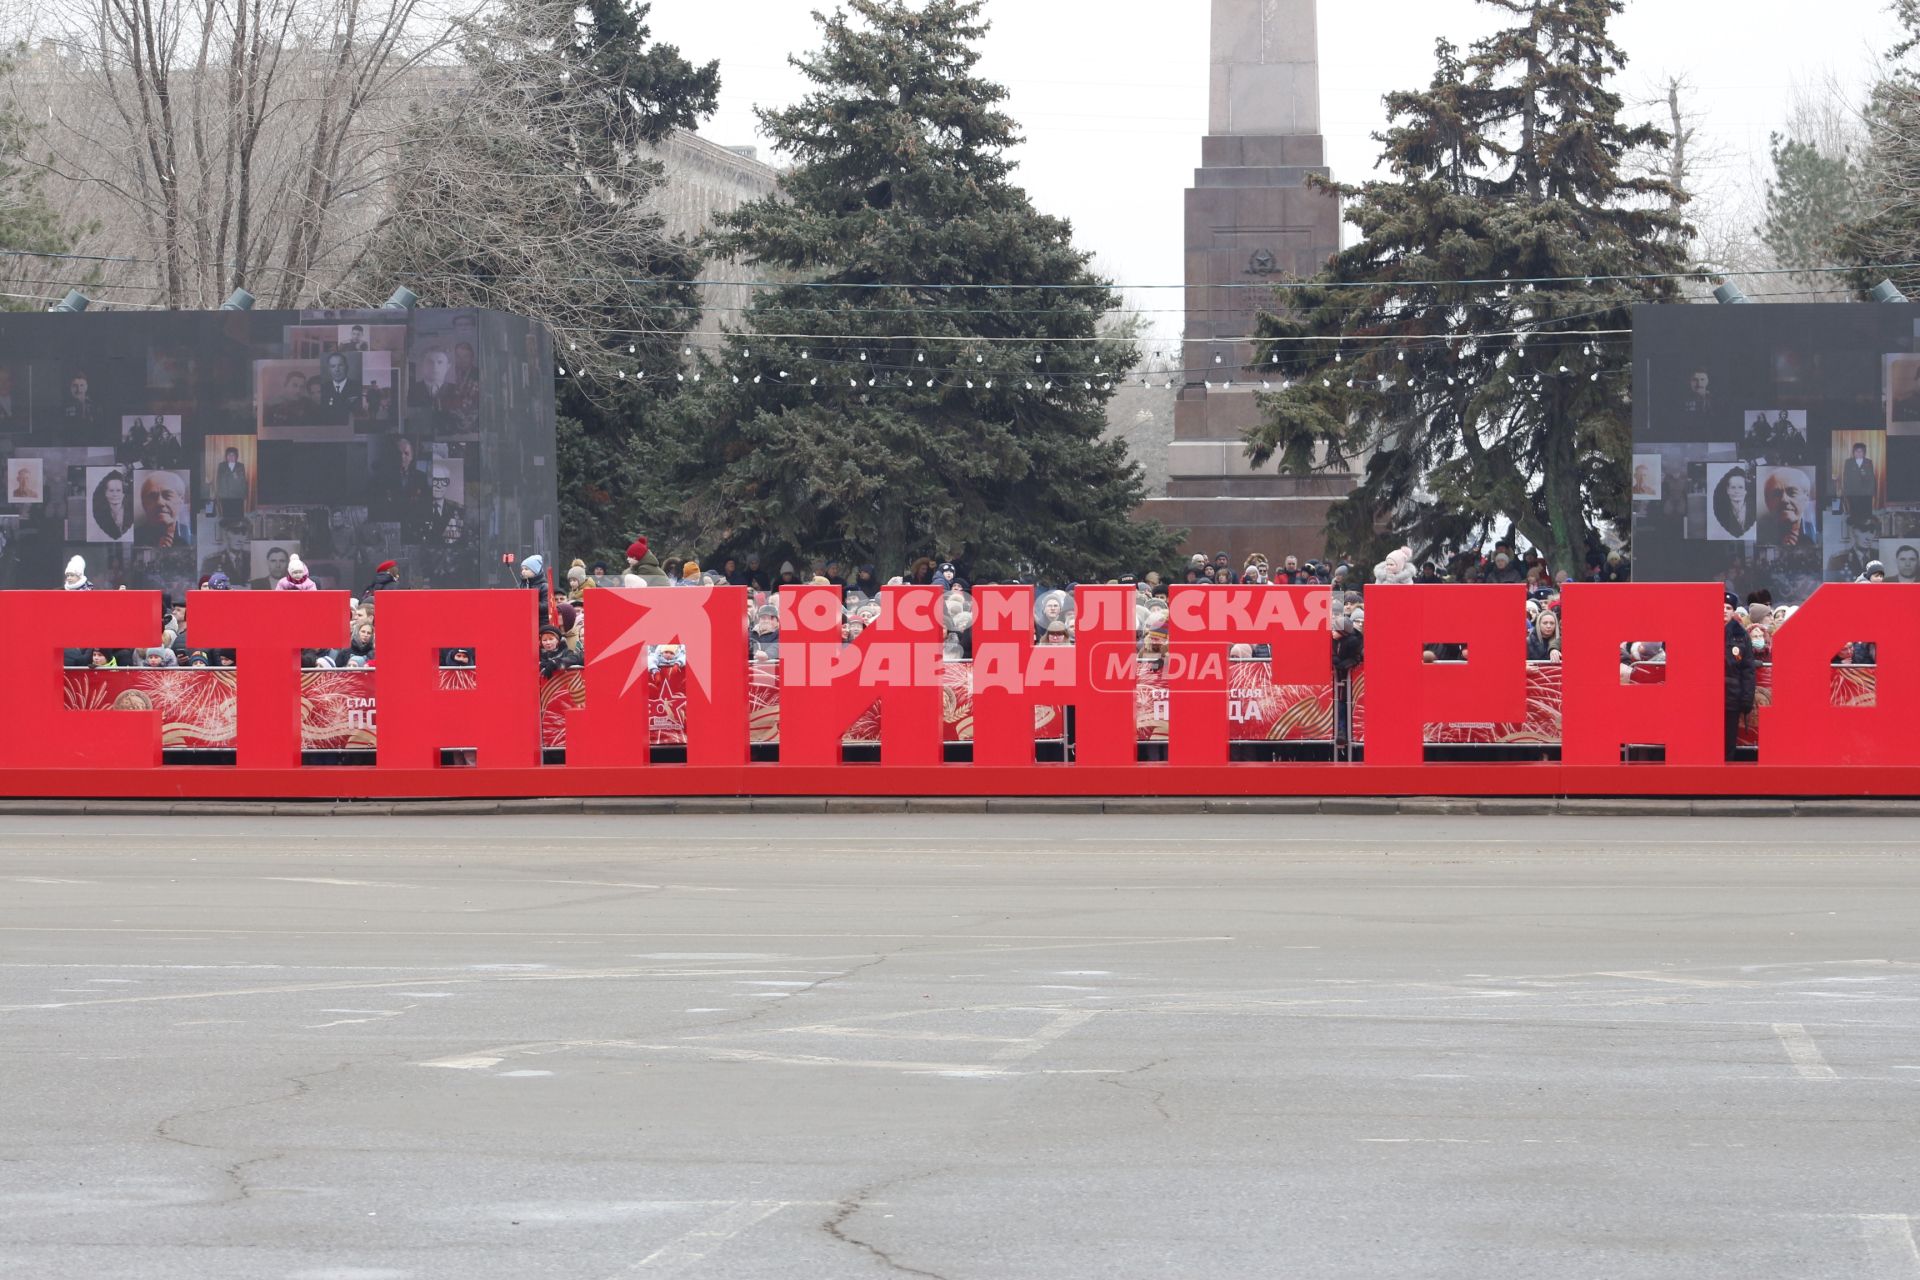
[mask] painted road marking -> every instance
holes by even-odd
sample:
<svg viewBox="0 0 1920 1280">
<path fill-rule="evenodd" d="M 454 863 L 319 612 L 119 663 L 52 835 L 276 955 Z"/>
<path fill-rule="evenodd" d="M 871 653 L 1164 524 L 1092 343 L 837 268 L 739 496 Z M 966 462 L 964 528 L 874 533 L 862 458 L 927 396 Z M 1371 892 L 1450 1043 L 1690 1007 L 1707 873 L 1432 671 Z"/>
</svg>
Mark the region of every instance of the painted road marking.
<svg viewBox="0 0 1920 1280">
<path fill-rule="evenodd" d="M 1022 1060 L 1034 1054 L 1073 1029 L 1093 1019 L 1102 1011 L 1097 1009 L 1072 1009 L 1064 1012 L 1031 1036 L 995 1052 L 991 1059 L 1002 1062 Z"/>
<path fill-rule="evenodd" d="M 644 1271 L 651 1275 L 670 1274 L 699 1262 L 735 1236 L 786 1208 L 792 1202 L 776 1201 L 739 1201 L 646 1256 L 619 1274 L 629 1274 Z"/>
<path fill-rule="evenodd" d="M 1833 1079 L 1837 1075 L 1802 1024 L 1776 1023 L 1771 1026 L 1800 1077 L 1811 1079 Z"/>
<path fill-rule="evenodd" d="M 499 1057 L 477 1056 L 452 1057 L 415 1064 L 417 1065 L 462 1070 L 485 1069 L 497 1065 L 503 1060 Z"/>
<path fill-rule="evenodd" d="M 1612 977 L 1701 988 L 1732 988 L 1755 987 L 1762 984 L 1753 981 L 1709 979 L 1655 971 L 1599 971 L 1591 976 L 1602 977 Z"/>
<path fill-rule="evenodd" d="M 415 886 L 391 882 L 321 877 L 272 876 L 260 878 L 268 881 L 354 887 L 410 888 Z"/>
<path fill-rule="evenodd" d="M 1911 1216 L 1902 1214 L 1860 1214 L 1855 1216 L 1872 1262 L 1866 1274 L 1877 1280 L 1920 1280 L 1920 1246 L 1916 1245 Z"/>
</svg>

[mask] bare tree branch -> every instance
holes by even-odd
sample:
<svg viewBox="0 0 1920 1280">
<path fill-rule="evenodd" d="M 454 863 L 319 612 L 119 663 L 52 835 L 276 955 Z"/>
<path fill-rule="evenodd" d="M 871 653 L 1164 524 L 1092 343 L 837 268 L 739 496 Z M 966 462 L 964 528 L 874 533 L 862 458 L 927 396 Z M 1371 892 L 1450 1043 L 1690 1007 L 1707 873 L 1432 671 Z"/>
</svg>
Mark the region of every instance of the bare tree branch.
<svg viewBox="0 0 1920 1280">
<path fill-rule="evenodd" d="M 32 48 L 0 87 L 18 111 L 44 123 L 44 154 L 30 157 L 56 210 L 83 214 L 99 228 L 78 250 L 139 260 L 116 267 L 116 284 L 170 307 L 213 307 L 234 287 L 248 287 L 279 307 L 330 303 L 360 262 L 401 179 L 399 138 L 412 104 L 442 70 L 461 22 L 482 0 L 455 0 L 468 8 L 442 11 L 433 0 L 54 0 L 12 15 Z"/>
</svg>

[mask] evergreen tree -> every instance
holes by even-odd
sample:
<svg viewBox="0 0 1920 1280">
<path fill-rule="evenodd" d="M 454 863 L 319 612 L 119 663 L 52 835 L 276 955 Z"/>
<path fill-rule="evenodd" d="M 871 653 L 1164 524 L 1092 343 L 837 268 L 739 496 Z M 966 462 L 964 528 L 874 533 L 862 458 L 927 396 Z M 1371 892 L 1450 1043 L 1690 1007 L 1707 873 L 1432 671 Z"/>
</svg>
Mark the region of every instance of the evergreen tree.
<svg viewBox="0 0 1920 1280">
<path fill-rule="evenodd" d="M 1891 6 L 1904 35 L 1888 53 L 1889 71 L 1871 90 L 1864 115 L 1869 140 L 1857 166 L 1853 191 L 1855 214 L 1837 237 L 1839 261 L 1856 267 L 1849 281 L 1863 295 L 1882 279 L 1890 278 L 1910 297 L 1920 297 L 1920 267 L 1897 265 L 1920 262 L 1920 207 L 1911 196 L 1920 178 L 1920 67 L 1915 67 L 1913 55 L 1920 49 L 1920 0 L 1894 0 Z"/>
<path fill-rule="evenodd" d="M 1621 120 L 1622 100 L 1607 86 L 1626 61 L 1607 30 L 1622 0 L 1481 0 L 1516 16 L 1515 24 L 1474 45 L 1466 57 L 1442 40 L 1429 87 L 1387 96 L 1390 129 L 1379 136 L 1390 179 L 1336 187 L 1362 237 L 1294 296 L 1292 315 L 1263 318 L 1261 369 L 1281 384 L 1247 441 L 1257 463 L 1278 456 L 1289 471 L 1365 463 L 1361 483 L 1333 510 L 1328 529 L 1334 545 L 1361 560 L 1405 539 L 1425 554 L 1474 544 L 1491 532 L 1517 531 L 1561 571 L 1580 564 L 1599 524 L 1624 518 L 1630 437 L 1628 344 L 1623 336 L 1589 340 L 1586 331 L 1629 328 L 1631 304 L 1677 298 L 1674 281 L 1622 278 L 1684 270 L 1685 231 L 1670 183 L 1630 158 L 1657 158 L 1669 139 L 1658 129 Z"/>
<path fill-rule="evenodd" d="M 1774 173 L 1765 190 L 1765 221 L 1755 232 L 1781 267 L 1805 271 L 1839 262 L 1841 232 L 1855 215 L 1855 166 L 1847 153 L 1823 154 L 1818 145 L 1774 134 L 1770 139 L 1770 157 Z M 1830 280 L 1816 276 L 1819 285 L 1831 284 Z"/>
<path fill-rule="evenodd" d="M 0 109 L 0 248 L 49 255 L 70 253 L 80 238 L 95 228 L 90 224 L 70 224 L 47 202 L 41 185 L 43 170 L 22 162 L 36 127 L 13 107 Z M 49 291 L 95 286 L 101 278 L 99 266 L 92 266 L 76 277 L 71 263 L 23 258 L 10 264 L 22 284 L 46 280 Z M 41 311 L 45 302 L 27 298 L 0 298 L 0 310 Z M 13 71 L 13 60 L 0 56 L 0 78 Z"/>
<path fill-rule="evenodd" d="M 716 108 L 718 64 L 693 65 L 675 47 L 653 43 L 646 21 L 651 4 L 622 0 L 507 0 L 477 18 L 460 45 L 462 70 L 445 97 L 416 114 L 407 131 L 408 176 L 361 272 L 367 294 L 378 297 L 395 282 L 413 283 L 440 306 L 485 306 L 539 318 L 552 328 L 559 367 L 558 461 L 562 547 L 613 560 L 635 532 L 670 519 L 672 463 L 684 452 L 666 398 L 680 364 L 681 337 L 698 319 L 701 258 L 693 244 L 666 234 L 657 204 L 665 168 L 649 149 L 677 128 L 691 128 Z"/>
<path fill-rule="evenodd" d="M 1128 520 L 1144 489 L 1122 443 L 1102 438 L 1110 390 L 1138 358 L 1132 343 L 1101 337 L 1097 324 L 1117 299 L 1073 244 L 1068 222 L 1039 213 L 1012 179 L 1015 124 L 999 110 L 1005 90 L 976 76 L 982 0 L 848 0 L 847 11 L 823 17 L 822 47 L 794 62 L 815 88 L 793 108 L 760 114 L 764 129 L 794 162 L 778 197 L 748 204 L 723 221 L 714 254 L 751 260 L 799 282 L 760 291 L 696 407 L 708 433 L 692 508 L 704 545 L 741 552 L 785 550 L 876 564 L 884 578 L 921 553 L 953 559 L 981 578 L 1031 570 L 1051 579 L 1088 579 L 1160 565 L 1175 545 L 1164 529 Z"/>
</svg>

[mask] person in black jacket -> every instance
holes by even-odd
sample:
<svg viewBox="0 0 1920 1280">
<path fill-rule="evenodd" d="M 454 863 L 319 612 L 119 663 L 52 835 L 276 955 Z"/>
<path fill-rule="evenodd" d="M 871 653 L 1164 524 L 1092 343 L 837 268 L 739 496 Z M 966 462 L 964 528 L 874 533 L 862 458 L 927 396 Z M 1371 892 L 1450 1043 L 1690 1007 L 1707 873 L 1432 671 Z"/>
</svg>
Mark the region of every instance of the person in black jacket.
<svg viewBox="0 0 1920 1280">
<path fill-rule="evenodd" d="M 564 634 L 557 626 L 543 625 L 539 634 L 539 665 L 542 678 L 550 677 L 561 670 L 583 665 L 578 655 L 566 645 Z"/>
<path fill-rule="evenodd" d="M 1364 658 L 1364 609 L 1358 609 L 1343 618 L 1336 612 L 1334 620 L 1333 656 L 1336 746 L 1343 747 L 1348 743 L 1351 713 L 1350 673 L 1362 665 Z"/>
<path fill-rule="evenodd" d="M 1558 661 L 1562 648 L 1558 615 L 1551 610 L 1542 608 L 1534 623 L 1534 627 L 1527 639 L 1526 651 L 1528 662 L 1543 662 Z"/>
<path fill-rule="evenodd" d="M 538 591 L 538 615 L 543 623 L 550 620 L 550 587 L 545 575 L 544 558 L 537 553 L 526 557 L 522 562 L 517 586 Z"/>
<path fill-rule="evenodd" d="M 370 598 L 379 591 L 397 586 L 399 577 L 397 561 L 387 560 L 377 565 L 374 577 L 367 589 L 366 596 Z"/>
<path fill-rule="evenodd" d="M 355 626 L 349 645 L 332 653 L 332 666 L 342 669 L 364 667 L 372 664 L 375 658 L 374 625 L 370 622 L 361 622 Z"/>
<path fill-rule="evenodd" d="M 1724 596 L 1724 646 L 1723 651 L 1725 674 L 1724 752 L 1726 761 L 1735 761 L 1739 727 L 1742 717 L 1753 710 L 1755 694 L 1755 665 L 1751 639 L 1746 628 L 1735 615 L 1739 598 L 1729 590 Z"/>
</svg>

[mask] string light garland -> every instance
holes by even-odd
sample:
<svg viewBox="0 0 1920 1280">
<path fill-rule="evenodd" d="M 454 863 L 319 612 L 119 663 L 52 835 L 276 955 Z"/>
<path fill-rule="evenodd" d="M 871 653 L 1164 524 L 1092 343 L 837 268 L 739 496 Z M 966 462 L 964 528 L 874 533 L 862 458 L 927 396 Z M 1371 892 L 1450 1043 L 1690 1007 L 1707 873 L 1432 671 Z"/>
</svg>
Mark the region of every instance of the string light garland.
<svg viewBox="0 0 1920 1280">
<path fill-rule="evenodd" d="M 1293 351 L 1306 361 L 1320 360 L 1331 345 L 1334 364 L 1344 364 L 1345 349 L 1360 348 L 1371 354 L 1391 345 L 1395 364 L 1407 364 L 1410 353 L 1462 361 L 1489 345 L 1511 342 L 1511 355 L 1525 359 L 1529 345 L 1568 348 L 1577 341 L 1583 358 L 1616 357 L 1631 328 L 1577 329 L 1563 327 L 1583 318 L 1618 313 L 1617 305 L 1577 315 L 1546 317 L 1526 327 L 1435 334 L 1363 333 L 1285 335 L 1206 345 L 1267 348 L 1269 366 L 1278 366 L 1282 349 Z M 1129 339 L 1100 334 L 1046 337 L 969 334 L 825 333 L 756 333 L 754 339 L 764 342 L 857 343 L 877 347 L 963 343 L 967 349 L 948 357 L 920 349 L 907 367 L 931 374 L 930 363 L 962 362 L 971 354 L 973 367 L 985 373 L 986 351 L 1039 344 L 1062 352 L 1094 346 L 1092 364 L 1104 372 L 1106 348 L 1137 345 Z M 1704 280 L 1732 275 L 1744 277 L 1890 272 L 1920 268 L 1920 263 L 1885 264 L 1703 273 L 1699 271 L 1587 277 L 1539 277 L 1527 279 L 1372 282 L 1267 282 L 1221 286 L 1258 289 L 1317 287 L 1334 288 L 1498 287 L 1508 291 L 1518 286 L 1673 279 Z M 556 374 L 571 381 L 604 380 L 605 374 L 582 369 L 578 355 L 583 338 L 589 347 L 610 354 L 609 340 L 624 346 L 626 356 L 639 355 L 638 338 L 657 339 L 662 335 L 644 330 L 595 330 L 584 327 L 553 326 L 556 339 L 564 337 L 574 360 L 556 364 Z M 937 292 L 983 291 L 1172 289 L 1185 285 L 1113 285 L 1081 282 L 1006 285 L 815 282 L 797 282 L 797 287 L 816 290 L 914 289 Z M 155 259 L 0 249 L 0 258 L 61 260 L 160 266 Z M 1142 388 L 1214 383 L 1185 367 L 1152 369 L 1140 374 Z M 1033 372 L 1051 393 L 1058 382 L 1079 382 L 1081 392 L 1091 392 L 1096 384 L 1078 371 L 1046 370 L 1046 355 L 1036 353 Z M 864 386 L 876 390 L 904 368 L 874 358 L 863 348 L 857 358 L 869 373 Z M 788 288 L 764 282 L 636 279 L 624 282 L 652 285 L 739 286 L 754 288 Z M 743 336 L 734 332 L 701 330 L 677 334 L 683 359 L 696 356 L 692 338 L 726 340 Z M 949 390 L 994 390 L 995 380 L 963 377 L 957 368 L 945 384 Z M 650 378 L 644 369 L 612 369 L 615 382 L 644 385 Z M 760 386 L 772 372 L 723 369 L 732 385 L 742 385 L 744 375 Z M 1827 293 L 1819 289 L 1759 290 L 1749 296 L 1787 298 Z M 921 314 L 941 308 L 860 308 L 859 314 Z M 0 297 L 29 302 L 56 302 L 60 294 L 0 293 Z M 674 383 L 703 383 L 703 369 L 675 370 Z M 802 362 L 836 364 L 833 355 L 818 355 L 811 345 L 798 354 Z M 94 289 L 130 291 L 152 287 L 88 281 Z M 0 277 L 0 282 L 58 288 L 50 281 Z M 152 310 L 167 309 L 156 304 L 120 301 L 105 305 Z M 777 381 L 785 387 L 798 388 L 789 370 L 778 370 Z M 1391 391 L 1399 382 L 1375 374 L 1380 391 Z M 1212 352 L 1212 368 L 1225 371 L 1226 355 Z M 990 314 L 1046 314 L 1042 311 L 998 310 Z M 816 374 L 807 378 L 806 387 L 819 389 L 822 379 Z M 1560 376 L 1573 376 L 1569 364 L 1555 363 Z M 1116 383 L 1106 375 L 1098 387 L 1110 392 Z M 1260 390 L 1271 392 L 1272 379 L 1261 377 Z M 752 361 L 752 348 L 743 348 L 739 360 Z M 1284 378 L 1280 390 L 1292 391 L 1295 380 Z M 923 385 L 931 391 L 940 384 L 929 375 Z M 1590 371 L 1587 380 L 1597 384 L 1603 371 Z M 1358 377 L 1345 379 L 1347 388 L 1359 388 Z M 1512 371 L 1507 371 L 1507 385 L 1519 385 Z M 1457 386 L 1457 376 L 1448 373 L 1445 385 Z M 1332 390 L 1332 380 L 1322 377 L 1322 389 Z M 1177 340 L 1169 345 L 1184 349 L 1192 344 Z M 1508 352 L 1501 352 L 1496 360 L 1505 365 Z M 915 387 L 919 379 L 905 378 L 907 387 Z M 1235 385 L 1231 376 L 1221 384 L 1229 389 Z M 1533 370 L 1528 379 L 1550 375 Z M 1023 389 L 1034 390 L 1034 382 L 1026 379 Z M 858 389 L 860 381 L 850 378 L 849 387 Z M 704 310 L 746 310 L 714 306 Z M 676 312 L 694 309 L 675 305 Z M 664 372 L 652 380 L 665 381 Z"/>
<path fill-rule="evenodd" d="M 868 375 L 866 385 L 875 388 L 898 379 L 911 387 L 937 388 L 938 380 L 932 376 L 935 366 L 924 360 L 924 353 L 915 353 L 913 361 L 896 364 L 874 359 L 871 352 L 862 350 L 854 361 L 836 362 L 831 355 L 809 354 L 810 363 L 831 366 L 838 362 Z M 1211 366 L 1207 372 L 1181 367 L 1147 369 L 1137 373 L 1143 388 L 1157 384 L 1170 389 L 1182 384 L 1215 385 Z M 1618 341 L 1601 340 L 1597 347 L 1585 333 L 1543 335 L 1547 346 L 1571 349 L 1573 342 L 1580 342 L 1582 350 L 1604 350 L 1609 357 L 1623 356 L 1629 344 L 1623 340 L 1627 331 L 1618 331 Z M 721 366 L 735 386 L 746 381 L 765 382 L 769 372 L 781 382 L 791 384 L 791 370 L 753 369 L 748 365 L 736 372 Z M 1083 390 L 1092 390 L 1094 385 L 1087 375 L 1078 371 L 1041 369 L 1037 374 L 1050 384 L 1057 381 L 1080 382 Z M 979 390 L 983 384 L 965 373 L 969 367 L 962 361 L 952 369 L 948 386 Z M 1452 349 L 1462 339 L 1455 336 L 1436 336 L 1426 341 L 1433 353 L 1458 358 L 1460 354 Z M 1381 390 L 1391 390 L 1401 382 L 1377 373 L 1371 377 Z M 1511 382 L 1517 377 L 1508 366 L 1507 353 L 1497 354 L 1494 367 L 1501 368 Z M 1348 388 L 1359 389 L 1361 373 L 1342 380 Z M 1417 352 L 1422 349 L 1399 339 L 1402 345 L 1395 357 L 1410 349 Z M 1109 375 L 1098 384 L 1102 390 L 1111 390 L 1115 383 Z M 1231 389 L 1237 381 L 1229 375 L 1220 380 L 1221 387 Z M 1262 390 L 1272 391 L 1272 379 L 1261 377 Z M 1444 375 L 1448 386 L 1457 386 L 1457 378 L 1451 373 Z M 677 382 L 689 381 L 688 373 L 681 371 L 674 374 Z M 1563 376 L 1573 372 L 1569 365 L 1555 364 Z M 644 369 L 632 373 L 634 381 L 643 381 L 646 376 Z M 1281 390 L 1292 390 L 1294 379 L 1285 378 Z M 617 370 L 614 377 L 626 381 L 627 370 Z M 690 380 L 701 381 L 700 368 L 695 369 Z M 575 370 L 576 378 L 592 377 L 584 370 Z M 1323 388 L 1332 389 L 1332 380 L 1322 377 Z M 809 379 L 807 386 L 819 386 L 818 375 Z M 984 363 L 984 357 L 975 356 L 975 369 Z M 1589 381 L 1599 381 L 1599 373 L 1589 374 Z M 983 383 L 986 390 L 994 386 L 990 378 Z M 1033 390 L 1031 379 L 1023 384 L 1023 388 Z M 1528 376 L 1542 376 L 1537 372 L 1529 372 Z M 857 378 L 848 385 L 859 386 Z"/>
</svg>

